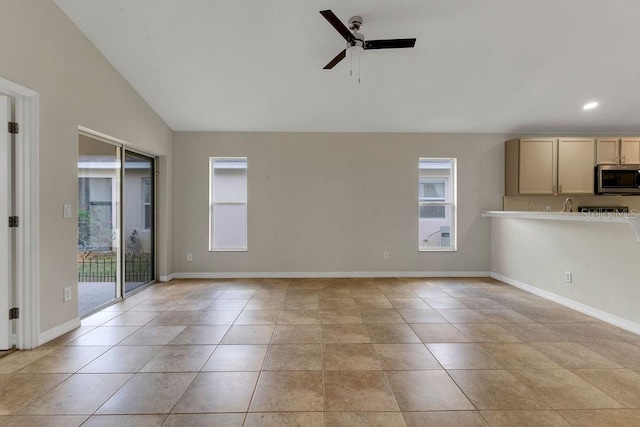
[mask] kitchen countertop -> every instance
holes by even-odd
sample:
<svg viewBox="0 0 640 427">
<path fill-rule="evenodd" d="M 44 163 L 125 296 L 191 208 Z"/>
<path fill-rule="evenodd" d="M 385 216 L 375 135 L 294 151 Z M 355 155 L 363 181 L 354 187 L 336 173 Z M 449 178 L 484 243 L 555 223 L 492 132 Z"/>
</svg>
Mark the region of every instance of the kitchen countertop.
<svg viewBox="0 0 640 427">
<path fill-rule="evenodd" d="M 528 211 L 482 211 L 481 217 L 506 218 L 537 219 L 542 220 L 550 220 L 573 221 L 607 223 L 628 223 L 633 229 L 639 242 L 640 240 L 640 215 L 634 212 L 630 212 L 625 214 L 619 213 L 605 213 L 591 212 L 587 213 L 575 212 L 550 212 Z"/>
</svg>

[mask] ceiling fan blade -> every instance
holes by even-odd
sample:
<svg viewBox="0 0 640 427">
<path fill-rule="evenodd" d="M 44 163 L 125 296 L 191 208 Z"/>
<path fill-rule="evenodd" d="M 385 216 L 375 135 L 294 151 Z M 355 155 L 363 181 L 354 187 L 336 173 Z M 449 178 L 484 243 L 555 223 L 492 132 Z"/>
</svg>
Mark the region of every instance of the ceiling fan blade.
<svg viewBox="0 0 640 427">
<path fill-rule="evenodd" d="M 346 57 L 346 49 L 342 51 L 324 67 L 322 68 L 325 69 L 331 69 L 343 59 Z"/>
<path fill-rule="evenodd" d="M 350 31 L 331 10 L 325 10 L 320 12 L 325 18 L 347 41 L 351 43 L 355 39 L 353 35 Z"/>
<path fill-rule="evenodd" d="M 404 48 L 414 48 L 416 40 L 414 37 L 409 39 L 398 39 L 376 40 L 367 40 L 364 45 L 364 49 L 381 49 Z"/>
</svg>

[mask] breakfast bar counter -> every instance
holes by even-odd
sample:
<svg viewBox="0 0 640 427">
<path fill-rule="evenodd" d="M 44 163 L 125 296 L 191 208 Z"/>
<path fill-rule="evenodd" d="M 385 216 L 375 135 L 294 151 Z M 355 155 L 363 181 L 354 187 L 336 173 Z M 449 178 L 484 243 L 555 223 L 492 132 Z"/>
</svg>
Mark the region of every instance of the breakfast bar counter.
<svg viewBox="0 0 640 427">
<path fill-rule="evenodd" d="M 485 211 L 481 213 L 481 217 L 502 218 L 510 218 L 533 219 L 544 220 L 567 221 L 593 222 L 602 223 L 628 223 L 634 231 L 637 239 L 640 241 L 640 215 L 634 211 L 627 213 L 603 212 L 550 212 L 528 211 Z"/>
</svg>

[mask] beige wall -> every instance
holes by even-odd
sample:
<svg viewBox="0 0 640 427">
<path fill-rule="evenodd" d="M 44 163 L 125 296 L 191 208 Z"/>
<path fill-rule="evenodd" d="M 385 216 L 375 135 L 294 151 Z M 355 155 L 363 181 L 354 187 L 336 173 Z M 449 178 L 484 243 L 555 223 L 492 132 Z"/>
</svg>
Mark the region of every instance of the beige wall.
<svg viewBox="0 0 640 427">
<path fill-rule="evenodd" d="M 62 303 L 63 287 L 71 286 L 76 290 L 76 220 L 62 218 L 62 205 L 67 202 L 77 209 L 77 166 L 78 126 L 83 126 L 129 142 L 134 146 L 160 156 L 159 229 L 160 242 L 159 261 L 161 275 L 172 271 L 171 238 L 171 188 L 168 184 L 171 180 L 172 132 L 120 75 L 51 0 L 0 0 L 0 76 L 40 93 L 40 332 L 45 331 L 77 317 L 77 292 L 71 302 Z"/>
<path fill-rule="evenodd" d="M 504 135 L 432 134 L 356 134 L 176 132 L 174 140 L 174 159 L 176 173 L 174 179 L 174 269 L 176 273 L 297 272 L 490 271 L 490 223 L 480 217 L 481 210 L 502 209 Z M 248 252 L 230 253 L 208 251 L 208 165 L 210 156 L 248 156 Z M 418 252 L 418 157 L 458 157 L 458 252 L 442 253 Z M 186 252 L 194 253 L 194 262 L 186 262 Z M 382 251 L 390 251 L 390 260 L 383 260 Z"/>
<path fill-rule="evenodd" d="M 640 311 L 637 306 L 640 299 L 640 245 L 632 228 L 625 223 L 599 223 L 507 218 L 492 218 L 492 271 L 501 275 L 636 323 L 640 323 Z M 573 272 L 573 283 L 567 284 L 564 280 L 564 271 Z"/>
</svg>

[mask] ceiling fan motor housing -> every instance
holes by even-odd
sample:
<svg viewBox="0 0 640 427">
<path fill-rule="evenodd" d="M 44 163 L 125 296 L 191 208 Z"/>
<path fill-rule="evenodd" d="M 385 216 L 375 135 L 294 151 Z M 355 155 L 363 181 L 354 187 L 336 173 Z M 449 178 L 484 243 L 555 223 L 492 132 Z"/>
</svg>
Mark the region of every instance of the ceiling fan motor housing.
<svg viewBox="0 0 640 427">
<path fill-rule="evenodd" d="M 353 33 L 354 38 L 352 42 L 347 42 L 347 48 L 354 46 L 355 47 L 359 47 L 364 49 L 364 43 L 365 39 L 363 34 L 356 32 Z"/>
<path fill-rule="evenodd" d="M 354 16 L 349 19 L 349 27 L 351 30 L 356 32 L 359 31 L 362 26 L 362 21 L 363 23 L 362 17 L 358 16 Z"/>
</svg>

